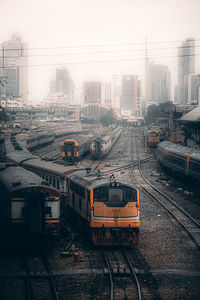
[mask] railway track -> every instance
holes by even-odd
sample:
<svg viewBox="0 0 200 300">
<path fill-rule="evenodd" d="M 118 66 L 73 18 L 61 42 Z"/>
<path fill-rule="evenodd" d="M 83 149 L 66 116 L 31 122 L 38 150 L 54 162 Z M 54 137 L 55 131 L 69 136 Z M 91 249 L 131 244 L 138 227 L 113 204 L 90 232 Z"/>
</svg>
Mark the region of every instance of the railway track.
<svg viewBox="0 0 200 300">
<path fill-rule="evenodd" d="M 137 140 L 135 137 L 135 144 L 136 154 L 138 159 L 138 163 L 135 169 L 131 167 L 131 171 L 136 181 L 142 188 L 147 193 L 163 206 L 177 221 L 184 229 L 190 237 L 195 243 L 198 248 L 200 249 L 200 223 L 196 220 L 186 211 L 181 207 L 172 199 L 152 184 L 149 181 L 145 176 L 141 169 L 141 162 L 139 158 L 138 150 L 137 145 Z"/>
<path fill-rule="evenodd" d="M 119 251 L 114 250 L 116 251 L 103 251 L 102 254 L 106 263 L 109 277 L 110 285 L 110 300 L 112 300 L 116 298 L 121 299 L 125 299 L 131 295 L 127 295 L 126 286 L 124 286 L 124 290 L 123 293 L 119 287 L 119 280 L 117 279 L 121 278 L 120 274 L 123 274 L 123 270 L 128 269 L 130 273 L 132 282 L 131 297 L 131 299 L 137 299 L 141 300 L 141 290 L 139 282 L 137 275 L 129 258 L 125 250 Z"/>
<path fill-rule="evenodd" d="M 28 258 L 24 258 L 23 261 L 24 266 L 26 275 L 25 284 L 26 282 L 27 299 L 30 300 L 35 300 L 33 299 L 41 300 L 45 299 L 45 298 L 49 300 L 59 300 L 53 276 L 49 268 L 48 263 L 45 257 L 46 256 L 41 256 L 41 257 L 33 259 Z"/>
</svg>

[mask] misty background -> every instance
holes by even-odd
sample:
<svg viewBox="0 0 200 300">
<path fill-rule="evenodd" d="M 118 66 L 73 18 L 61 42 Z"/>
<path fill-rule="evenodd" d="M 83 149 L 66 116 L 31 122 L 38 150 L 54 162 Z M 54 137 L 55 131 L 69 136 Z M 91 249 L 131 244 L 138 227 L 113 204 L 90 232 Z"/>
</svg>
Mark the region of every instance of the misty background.
<svg viewBox="0 0 200 300">
<path fill-rule="evenodd" d="M 49 82 L 55 75 L 56 68 L 60 66 L 66 66 L 77 90 L 81 89 L 82 80 L 111 80 L 115 73 L 120 83 L 122 74 L 134 74 L 139 76 L 142 81 L 142 94 L 144 94 L 145 48 L 145 38 L 147 39 L 149 59 L 155 63 L 168 65 L 171 75 L 171 96 L 174 96 L 174 87 L 177 82 L 178 48 L 185 38 L 195 38 L 196 64 L 196 74 L 200 73 L 199 54 L 200 56 L 200 20 L 199 16 L 200 8 L 200 0 L 142 0 L 138 1 L 132 0 L 58 0 L 0 0 L 0 43 L 7 41 L 14 32 L 19 32 L 29 48 L 29 96 L 31 100 L 37 101 L 45 97 L 49 91 Z"/>
</svg>

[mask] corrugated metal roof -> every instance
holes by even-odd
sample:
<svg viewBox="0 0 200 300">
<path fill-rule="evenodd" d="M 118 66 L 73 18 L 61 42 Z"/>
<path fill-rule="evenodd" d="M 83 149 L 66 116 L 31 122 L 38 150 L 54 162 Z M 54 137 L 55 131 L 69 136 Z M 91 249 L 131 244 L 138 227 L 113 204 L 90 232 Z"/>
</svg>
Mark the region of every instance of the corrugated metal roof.
<svg viewBox="0 0 200 300">
<path fill-rule="evenodd" d="M 191 148 L 187 147 L 177 144 L 168 141 L 164 141 L 160 143 L 159 143 L 158 147 L 160 147 L 165 150 L 169 151 L 186 156 L 186 157 L 190 154 L 192 153 L 191 157 L 192 157 L 196 158 L 200 156 L 200 152 L 199 150 L 195 150 Z"/>
<path fill-rule="evenodd" d="M 200 106 L 197 107 L 191 111 L 180 118 L 179 121 L 184 122 L 200 122 Z"/>
<path fill-rule="evenodd" d="M 63 177 L 75 171 L 80 170 L 80 168 L 78 168 L 75 166 L 65 166 L 57 164 L 52 162 L 44 161 L 38 158 L 39 159 L 32 159 L 24 162 L 23 165 L 26 168 L 32 168 L 35 170 L 42 171 L 47 173 L 52 174 Z"/>
<path fill-rule="evenodd" d="M 33 187 L 42 185 L 43 179 L 33 173 L 26 170 L 20 167 L 14 167 L 10 166 L 12 167 L 8 167 L 0 172 L 0 180 L 4 185 L 10 193 L 14 191 L 29 187 Z"/>
</svg>

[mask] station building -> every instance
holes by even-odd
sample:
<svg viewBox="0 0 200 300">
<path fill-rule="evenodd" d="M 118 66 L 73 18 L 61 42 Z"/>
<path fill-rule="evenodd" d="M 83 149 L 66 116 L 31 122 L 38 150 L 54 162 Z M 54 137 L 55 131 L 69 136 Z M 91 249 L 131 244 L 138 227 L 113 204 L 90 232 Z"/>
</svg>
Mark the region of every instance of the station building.
<svg viewBox="0 0 200 300">
<path fill-rule="evenodd" d="M 194 149 L 200 149 L 200 106 L 197 107 L 179 119 L 179 122 L 184 132 L 184 145 L 190 147 Z"/>
</svg>

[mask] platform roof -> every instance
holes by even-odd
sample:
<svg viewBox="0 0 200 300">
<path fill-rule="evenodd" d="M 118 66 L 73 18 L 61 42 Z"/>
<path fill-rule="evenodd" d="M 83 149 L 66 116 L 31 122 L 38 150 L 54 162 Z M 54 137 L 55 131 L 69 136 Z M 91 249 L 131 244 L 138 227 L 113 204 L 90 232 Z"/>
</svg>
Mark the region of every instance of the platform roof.
<svg viewBox="0 0 200 300">
<path fill-rule="evenodd" d="M 197 107 L 188 113 L 183 116 L 178 120 L 181 122 L 200 122 L 200 106 Z"/>
</svg>

